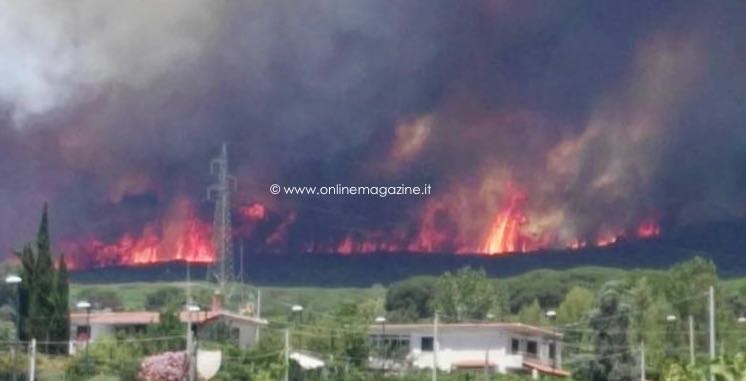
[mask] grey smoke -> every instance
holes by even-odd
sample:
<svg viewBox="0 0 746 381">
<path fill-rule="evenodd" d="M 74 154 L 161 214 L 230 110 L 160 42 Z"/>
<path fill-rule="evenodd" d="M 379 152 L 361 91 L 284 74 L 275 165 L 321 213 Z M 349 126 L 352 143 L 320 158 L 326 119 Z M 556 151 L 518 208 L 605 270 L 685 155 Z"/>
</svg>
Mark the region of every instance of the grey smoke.
<svg viewBox="0 0 746 381">
<path fill-rule="evenodd" d="M 265 201 L 280 209 L 298 208 L 297 241 L 339 234 L 334 225 L 358 229 L 413 225 L 425 201 L 275 200 L 265 192 L 270 183 L 331 184 L 350 182 L 432 182 L 438 198 L 459 192 L 455 184 L 484 188 L 484 177 L 499 168 L 510 168 L 512 179 L 530 191 L 530 207 L 561 211 L 574 234 L 592 233 L 604 224 L 632 224 L 652 210 L 673 224 L 742 216 L 746 133 L 744 129 L 744 5 L 736 0 L 706 6 L 695 2 L 553 3 L 522 1 L 415 1 L 392 4 L 378 1 L 145 1 L 123 2 L 82 0 L 67 2 L 0 0 L 0 179 L 0 248 L 15 247 L 31 237 L 42 201 L 49 200 L 57 238 L 94 235 L 112 238 L 159 215 L 175 194 L 186 194 L 200 201 L 210 180 L 205 164 L 223 141 L 228 141 L 244 199 Z M 375 169 L 390 151 L 399 121 L 432 114 L 432 128 L 425 146 L 412 161 L 392 172 Z M 547 163 L 547 156 L 563 141 L 584 140 L 574 153 L 575 167 L 559 173 Z M 470 206 L 474 210 L 487 209 L 499 203 L 496 197 Z M 483 225 L 489 221 L 488 214 L 449 218 L 469 218 Z M 198 204 L 209 219 L 209 204 Z M 644 123 L 643 138 L 635 137 Z M 594 181 L 608 185 L 594 189 Z"/>
</svg>

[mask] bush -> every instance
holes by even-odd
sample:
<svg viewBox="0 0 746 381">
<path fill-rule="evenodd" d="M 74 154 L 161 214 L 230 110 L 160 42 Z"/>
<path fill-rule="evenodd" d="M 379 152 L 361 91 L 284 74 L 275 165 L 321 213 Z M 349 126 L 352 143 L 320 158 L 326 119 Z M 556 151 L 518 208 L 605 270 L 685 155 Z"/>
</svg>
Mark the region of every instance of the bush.
<svg viewBox="0 0 746 381">
<path fill-rule="evenodd" d="M 79 351 L 69 360 L 65 373 L 68 379 L 73 380 L 86 380 L 92 376 L 101 375 L 117 375 L 121 381 L 138 381 L 137 374 L 142 356 L 142 351 L 140 347 L 133 343 L 129 343 L 111 338 L 103 338 L 93 343 L 91 343 L 87 353 L 84 349 Z"/>
</svg>

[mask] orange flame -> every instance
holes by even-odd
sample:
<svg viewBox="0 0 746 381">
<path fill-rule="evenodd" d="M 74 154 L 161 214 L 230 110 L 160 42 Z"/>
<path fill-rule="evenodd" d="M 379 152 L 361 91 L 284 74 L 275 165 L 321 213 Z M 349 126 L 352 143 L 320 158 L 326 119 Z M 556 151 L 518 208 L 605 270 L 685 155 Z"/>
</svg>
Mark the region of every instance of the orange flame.
<svg viewBox="0 0 746 381">
<path fill-rule="evenodd" d="M 600 247 L 604 247 L 612 245 L 618 242 L 619 240 L 623 235 L 619 234 L 609 233 L 604 233 L 606 234 L 602 234 L 597 238 L 596 242 L 596 246 Z"/>
<path fill-rule="evenodd" d="M 650 238 L 655 237 L 660 235 L 661 231 L 660 227 L 654 219 L 648 219 L 638 226 L 637 231 L 637 236 L 640 238 Z"/>
<path fill-rule="evenodd" d="M 255 221 L 263 220 L 266 216 L 266 208 L 263 204 L 259 203 L 252 203 L 248 205 L 241 206 L 239 210 L 242 216 L 243 216 L 250 220 Z"/>
<path fill-rule="evenodd" d="M 439 201 L 428 202 L 423 209 L 416 228 L 372 231 L 356 231 L 334 240 L 302 244 L 305 251 L 311 253 L 333 253 L 346 255 L 391 252 L 444 253 L 499 255 L 530 252 L 554 247 L 575 250 L 590 246 L 603 247 L 617 244 L 623 237 L 648 238 L 660 235 L 661 229 L 654 217 L 649 217 L 632 229 L 604 229 L 596 238 L 578 237 L 571 239 L 560 240 L 556 231 L 534 221 L 530 225 L 528 215 L 524 211 L 528 196 L 523 192 L 509 187 L 509 192 L 479 244 L 471 244 L 450 213 L 455 206 Z M 139 234 L 128 233 L 113 242 L 92 238 L 80 240 L 73 244 L 63 244 L 64 251 L 73 255 L 70 259 L 71 268 L 80 268 L 91 262 L 96 266 L 119 265 L 137 265 L 176 261 L 199 263 L 213 263 L 215 256 L 211 240 L 211 225 L 198 218 L 192 201 L 184 197 L 179 197 L 172 202 L 165 215 L 144 227 Z M 268 251 L 295 250 L 288 242 L 288 234 L 297 217 L 294 211 L 287 212 L 268 233 L 256 228 L 261 224 L 274 224 L 272 216 L 279 216 L 263 204 L 255 202 L 237 208 L 239 217 L 245 223 L 233 232 L 243 237 L 252 237 L 256 234 L 267 234 L 261 240 Z M 534 211 L 530 216 L 542 217 Z"/>
<path fill-rule="evenodd" d="M 481 248 L 480 252 L 491 255 L 516 252 L 525 252 L 528 248 L 528 240 L 521 232 L 521 227 L 527 222 L 527 218 L 521 211 L 520 206 L 525 201 L 525 197 L 522 193 L 513 191 L 509 198 L 508 206 L 498 212 L 493 223 Z"/>
<path fill-rule="evenodd" d="M 187 198 L 178 198 L 171 206 L 165 217 L 160 224 L 152 223 L 145 226 L 140 235 L 126 234 L 114 243 L 107 243 L 95 238 L 87 240 L 81 243 L 63 244 L 67 252 L 93 255 L 96 265 L 136 265 L 175 261 L 184 261 L 194 263 L 210 263 L 214 261 L 215 255 L 211 240 L 211 227 L 196 216 L 192 203 Z"/>
</svg>

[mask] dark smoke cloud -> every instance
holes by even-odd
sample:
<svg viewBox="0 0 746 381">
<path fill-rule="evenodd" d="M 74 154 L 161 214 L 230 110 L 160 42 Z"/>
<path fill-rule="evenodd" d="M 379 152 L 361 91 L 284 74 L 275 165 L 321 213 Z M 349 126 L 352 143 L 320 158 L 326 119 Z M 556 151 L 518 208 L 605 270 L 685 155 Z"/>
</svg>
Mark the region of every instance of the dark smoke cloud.
<svg viewBox="0 0 746 381">
<path fill-rule="evenodd" d="M 0 2 L 0 151 L 0 247 L 15 247 L 32 236 L 41 203 L 49 200 L 57 238 L 91 235 L 112 239 L 157 217 L 178 194 L 202 200 L 210 179 L 206 164 L 222 142 L 228 141 L 243 200 L 259 200 L 279 209 L 299 211 L 291 236 L 298 240 L 320 240 L 347 230 L 384 229 L 415 225 L 422 210 L 435 201 L 460 205 L 439 218 L 442 225 L 473 238 L 483 233 L 510 182 L 528 192 L 528 210 L 536 224 L 558 230 L 569 237 L 635 224 L 652 213 L 671 224 L 743 216 L 746 154 L 744 121 L 746 14 L 742 2 L 652 2 L 412 1 L 393 4 L 379 1 L 139 1 L 123 3 L 81 0 L 62 3 L 42 1 Z M 268 184 L 432 183 L 436 193 L 431 199 L 275 199 L 267 193 Z M 209 204 L 200 202 L 201 213 L 209 219 Z"/>
</svg>

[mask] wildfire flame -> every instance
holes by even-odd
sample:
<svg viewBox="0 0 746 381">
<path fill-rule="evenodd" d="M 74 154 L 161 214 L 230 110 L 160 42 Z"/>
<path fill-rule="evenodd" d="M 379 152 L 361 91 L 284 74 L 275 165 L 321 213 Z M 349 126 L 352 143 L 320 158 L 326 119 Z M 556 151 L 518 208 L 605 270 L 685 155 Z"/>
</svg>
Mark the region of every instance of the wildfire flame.
<svg viewBox="0 0 746 381">
<path fill-rule="evenodd" d="M 171 204 L 168 212 L 163 220 L 148 224 L 143 228 L 141 234 L 137 235 L 129 233 L 124 235 L 114 242 L 107 242 L 94 238 L 71 243 L 62 243 L 65 252 L 77 253 L 85 258 L 72 260 L 73 267 L 92 259 L 97 266 L 106 265 L 139 265 L 163 262 L 182 261 L 193 263 L 210 263 L 214 261 L 215 255 L 211 240 L 211 226 L 197 217 L 191 201 L 185 198 L 179 198 Z"/>
<path fill-rule="evenodd" d="M 521 235 L 521 226 L 527 222 L 527 217 L 520 211 L 520 204 L 525 200 L 525 196 L 521 193 L 515 192 L 509 196 L 509 202 L 506 208 L 498 212 L 480 251 L 482 253 L 491 255 L 503 253 L 520 252 L 526 251 L 527 239 Z"/>
<path fill-rule="evenodd" d="M 436 202 L 423 209 L 417 228 L 413 231 L 355 231 L 325 243 L 307 243 L 303 251 L 314 253 L 333 253 L 344 255 L 391 252 L 416 252 L 420 253 L 451 252 L 462 254 L 503 255 L 562 247 L 574 250 L 590 246 L 603 247 L 617 243 L 626 236 L 644 239 L 660 235 L 661 229 L 654 218 L 646 218 L 633 230 L 606 230 L 594 239 L 580 237 L 564 242 L 557 241 L 555 232 L 531 232 L 529 217 L 524 211 L 528 198 L 524 192 L 510 188 L 504 201 L 497 211 L 480 244 L 471 246 L 464 242 L 462 238 L 452 232 L 455 227 L 442 222 L 447 214 L 448 205 Z M 195 263 L 214 263 L 215 255 L 211 240 L 211 226 L 197 215 L 192 201 L 184 197 L 178 197 L 170 206 L 164 217 L 146 225 L 138 234 L 128 233 L 113 242 L 92 238 L 63 243 L 63 249 L 69 253 L 78 253 L 71 260 L 71 266 L 77 268 L 95 266 L 120 265 L 140 265 L 176 261 Z M 283 214 L 273 212 L 262 203 L 254 202 L 238 208 L 239 222 L 250 227 L 242 226 L 235 230 L 237 235 L 246 238 L 265 232 L 265 236 L 259 240 L 271 251 L 277 251 L 287 247 L 288 231 L 296 221 L 298 215 L 293 211 Z M 268 230 L 256 228 L 267 224 L 272 225 Z M 273 224 L 271 215 L 280 216 Z"/>
</svg>

